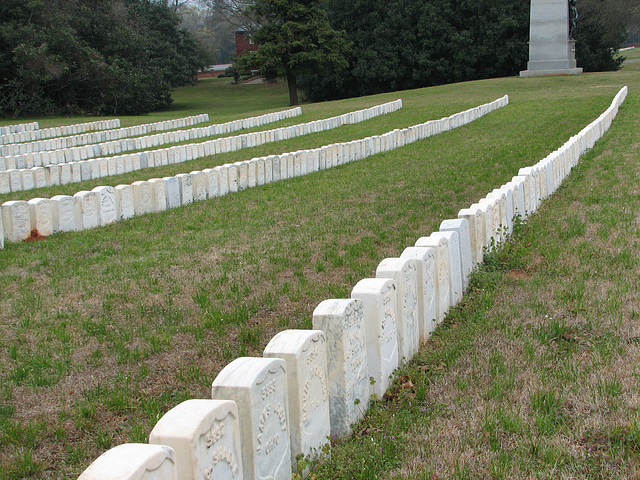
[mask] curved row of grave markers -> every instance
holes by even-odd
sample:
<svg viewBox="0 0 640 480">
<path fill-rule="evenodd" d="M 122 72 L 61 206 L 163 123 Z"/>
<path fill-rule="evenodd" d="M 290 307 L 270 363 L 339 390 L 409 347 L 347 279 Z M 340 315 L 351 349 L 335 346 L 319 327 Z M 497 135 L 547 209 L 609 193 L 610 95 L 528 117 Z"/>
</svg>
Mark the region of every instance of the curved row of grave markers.
<svg viewBox="0 0 640 480">
<path fill-rule="evenodd" d="M 216 154 L 229 152 L 330 129 L 367 120 L 379 115 L 393 112 L 402 107 L 402 102 L 399 100 L 392 102 L 329 118 L 265 131 L 249 133 L 233 137 L 226 137 L 193 144 L 181 145 L 118 156 L 67 162 L 64 157 L 60 162 L 40 167 L 0 171 L 0 193 L 6 193 L 44 187 L 68 184 L 131 172 L 146 168 L 183 162 Z M 248 125 L 255 126 L 280 119 L 275 117 L 289 118 L 301 114 L 300 106 L 290 110 L 226 123 L 215 127 L 224 127 L 220 133 L 228 133 Z M 177 131 L 160 135 L 172 139 L 169 143 L 181 140 L 186 131 Z M 63 151 L 43 152 L 53 155 Z M 140 139 L 131 139 L 127 142 L 135 142 Z M 155 138 L 155 136 L 141 138 Z"/>
<path fill-rule="evenodd" d="M 48 156 L 36 154 L 57 150 L 55 155 L 51 154 L 53 160 L 76 157 L 80 158 L 85 155 L 95 156 L 94 151 L 98 152 L 107 150 L 103 143 L 108 142 L 180 128 L 188 127 L 209 121 L 208 113 L 199 115 L 167 120 L 151 123 L 119 128 L 120 120 L 102 121 L 106 122 L 117 122 L 118 127 L 108 126 L 85 133 L 76 134 L 68 136 L 53 136 L 45 139 L 28 142 L 0 145 L 0 168 L 21 168 L 45 165 L 52 162 Z M 96 147 L 83 149 L 69 150 L 75 147 L 88 146 L 92 144 L 100 144 Z"/>
<path fill-rule="evenodd" d="M 23 132 L 38 130 L 39 128 L 39 122 L 30 122 L 32 123 L 17 124 L 9 125 L 0 127 L 0 137 L 2 136 Z M 2 143 L 2 139 L 0 138 L 0 143 Z"/>
<path fill-rule="evenodd" d="M 320 149 L 251 160 L 173 176 L 134 182 L 130 185 L 106 186 L 95 187 L 92 191 L 80 191 L 73 196 L 57 195 L 52 198 L 35 198 L 29 201 L 8 201 L 3 204 L 0 231 L 9 242 L 20 242 L 34 234 L 45 237 L 57 232 L 78 231 L 105 225 L 139 215 L 158 212 L 270 182 L 301 175 L 360 158 L 364 151 L 351 141 L 349 152 L 336 148 L 324 153 Z M 229 137 L 199 144 L 197 155 L 203 156 L 212 149 L 233 149 L 277 138 L 284 138 L 334 128 L 341 125 L 359 122 L 395 111 L 403 106 L 399 100 L 335 117 L 264 132 L 249 133 L 238 137 Z M 193 152 L 191 145 L 171 147 L 171 151 L 185 153 L 188 160 Z M 167 159 L 157 152 L 150 152 L 145 165 L 159 158 Z M 110 157 L 107 161 L 116 165 L 120 169 L 123 158 Z M 129 161 L 125 171 L 141 167 Z M 185 157 L 177 155 L 172 158 L 183 161 Z"/>
<path fill-rule="evenodd" d="M 554 192 L 585 152 L 607 131 L 627 93 L 625 86 L 604 113 L 559 149 L 535 165 L 520 170 L 518 176 L 469 208 L 461 210 L 458 219 L 444 220 L 438 232 L 417 240 L 416 246 L 407 248 L 399 258 L 383 260 L 378 267 L 375 279 L 363 279 L 355 286 L 349 299 L 324 301 L 313 311 L 313 330 L 287 330 L 276 335 L 265 348 L 263 358 L 239 357 L 224 368 L 212 383 L 212 400 L 187 400 L 165 414 L 150 433 L 149 444 L 123 444 L 101 455 L 78 480 L 150 479 L 159 480 L 291 478 L 291 467 L 298 454 L 311 455 L 321 452 L 327 441 L 327 434 L 345 435 L 366 410 L 372 394 L 383 394 L 398 363 L 409 360 L 417 349 L 418 338 L 427 339 L 433 326 L 443 319 L 439 316 L 462 298 L 473 264 L 482 261 L 482 253 L 506 238 L 516 216 L 528 216 L 538 208 L 542 200 Z"/>
<path fill-rule="evenodd" d="M 86 123 L 40 129 L 37 121 L 30 124 L 12 125 L 5 127 L 0 127 L 0 145 L 5 144 L 12 144 L 26 142 L 30 142 L 38 140 L 69 135 L 74 135 L 94 130 L 100 130 L 118 128 L 120 125 L 120 119 L 114 119 L 110 120 L 100 120 Z"/>
<path fill-rule="evenodd" d="M 86 160 L 103 156 L 150 148 L 172 143 L 193 140 L 259 126 L 300 115 L 302 111 L 299 106 L 285 111 L 275 112 L 258 116 L 230 121 L 225 123 L 168 132 L 164 131 L 194 126 L 209 121 L 209 115 L 205 114 L 110 130 L 105 130 L 73 136 L 56 138 L 35 142 L 0 146 L 0 154 L 6 156 L 0 158 L 0 169 L 18 169 L 46 166 L 52 164 Z"/>
<path fill-rule="evenodd" d="M 258 158 L 172 176 L 134 182 L 130 185 L 106 186 L 95 187 L 92 191 L 79 191 L 74 196 L 58 195 L 51 198 L 35 198 L 28 201 L 9 201 L 2 204 L 2 236 L 11 242 L 19 242 L 35 234 L 46 237 L 58 232 L 84 230 L 145 214 L 158 212 L 276 181 L 303 175 L 364 158 L 381 152 L 390 150 L 468 123 L 496 109 L 508 104 L 508 96 L 495 101 L 451 116 L 383 134 L 349 142 L 329 145 L 314 149 Z M 281 132 L 305 133 L 347 123 L 357 122 L 402 108 L 402 101 L 396 101 L 328 119 L 275 130 Z M 258 141 L 266 132 L 257 132 L 241 136 Z"/>
<path fill-rule="evenodd" d="M 402 359 L 410 358 L 418 349 L 418 321 L 401 331 L 402 339 L 412 336 L 414 340 L 401 342 L 398 350 L 396 323 L 396 304 L 404 309 L 407 305 L 397 303 L 396 296 L 406 284 L 385 277 L 361 282 L 355 287 L 352 300 L 331 300 L 321 303 L 314 313 L 314 331 L 290 330 L 276 335 L 266 347 L 263 358 L 240 358 L 228 365 L 212 384 L 212 396 L 222 400 L 190 400 L 179 405 L 162 417 L 150 435 L 150 442 L 171 447 L 133 445 L 117 447 L 103 455 L 86 470 L 81 479 L 113 479 L 115 474 L 127 479 L 121 456 L 138 458 L 137 468 L 143 465 L 156 474 L 177 464 L 176 478 L 291 478 L 291 466 L 298 454 L 308 455 L 313 449 L 321 449 L 329 435 L 345 435 L 368 407 L 371 391 L 382 395 L 394 370 Z M 493 102 L 438 120 L 344 144 L 329 145 L 310 152 L 310 159 L 321 152 L 325 168 L 357 159 L 356 152 L 367 155 L 398 147 L 465 124 L 509 103 L 506 96 Z M 365 333 L 363 318 L 370 324 L 381 324 L 379 332 L 395 349 L 382 345 L 376 346 Z M 282 171 L 297 173 L 295 154 L 284 154 Z M 396 261 L 381 263 L 380 276 L 395 275 Z M 369 379 L 372 375 L 377 380 L 371 388 Z M 414 266 L 418 260 L 401 260 Z M 425 303 L 416 301 L 411 311 Z M 423 274 L 414 267 L 413 275 Z M 300 175 L 305 163 L 300 161 Z"/>
</svg>

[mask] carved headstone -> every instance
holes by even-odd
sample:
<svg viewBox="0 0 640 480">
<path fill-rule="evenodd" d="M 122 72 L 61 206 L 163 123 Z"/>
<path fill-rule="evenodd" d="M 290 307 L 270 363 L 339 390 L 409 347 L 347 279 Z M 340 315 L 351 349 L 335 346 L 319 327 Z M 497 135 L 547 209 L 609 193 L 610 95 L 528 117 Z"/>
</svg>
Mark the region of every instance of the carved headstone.
<svg viewBox="0 0 640 480">
<path fill-rule="evenodd" d="M 78 227 L 74 213 L 74 197 L 67 195 L 57 195 L 51 198 L 53 221 L 53 227 L 54 233 L 59 232 L 64 232 L 75 231 Z"/>
<path fill-rule="evenodd" d="M 289 431 L 288 392 L 285 360 L 279 359 L 241 357 L 228 364 L 218 375 L 212 385 L 212 398 L 236 401 L 239 413 L 243 469 L 245 478 L 260 478 L 278 480 L 289 480 L 291 476 L 291 460 Z"/>
<path fill-rule="evenodd" d="M 436 267 L 435 256 L 435 252 L 433 248 L 429 247 L 408 247 L 401 253 L 401 258 L 411 258 L 418 262 L 417 277 L 418 318 L 419 328 L 420 340 L 424 342 L 428 340 L 437 325 Z"/>
<path fill-rule="evenodd" d="M 143 444 L 123 444 L 109 450 L 96 459 L 77 479 L 80 480 L 178 480 L 175 453 L 172 448 L 167 446 Z"/>
<path fill-rule="evenodd" d="M 99 197 L 99 207 L 100 225 L 105 225 L 116 222 L 118 220 L 117 215 L 115 189 L 110 186 L 98 186 L 91 191 L 97 192 Z"/>
<path fill-rule="evenodd" d="M 416 247 L 430 247 L 434 249 L 435 258 L 436 292 L 437 318 L 437 322 L 440 323 L 444 320 L 445 315 L 451 305 L 450 271 L 449 248 L 448 241 L 444 238 L 438 238 L 432 236 L 428 237 L 422 237 L 417 240 L 415 244 Z"/>
<path fill-rule="evenodd" d="M 166 413 L 156 424 L 150 434 L 149 444 L 168 445 L 175 451 L 178 480 L 218 480 L 241 480 L 243 476 L 238 415 L 236 403 L 228 400 L 191 399 L 183 402 Z"/>
<path fill-rule="evenodd" d="M 301 454 L 311 458 L 320 456 L 324 446 L 328 443 L 327 438 L 330 434 L 329 395 L 327 377 L 327 347 L 324 332 L 317 330 L 285 330 L 273 337 L 264 350 L 264 358 L 281 358 L 286 361 L 289 401 L 290 435 L 292 464 L 296 466 L 296 457 Z"/>
<path fill-rule="evenodd" d="M 410 361 L 418 350 L 419 346 L 419 331 L 417 286 L 418 266 L 416 260 L 404 257 L 405 258 L 386 258 L 378 266 L 376 272 L 376 278 L 390 278 L 394 280 L 397 294 L 396 303 L 396 312 L 399 346 L 399 358 L 401 363 Z"/>
<path fill-rule="evenodd" d="M 399 364 L 399 356 L 396 311 L 396 288 L 393 280 L 376 278 L 377 279 L 364 279 L 358 282 L 352 290 L 351 297 L 362 301 L 363 305 L 365 332 L 365 337 L 369 375 L 373 380 L 372 391 L 379 399 L 385 393 L 391 381 L 390 377 Z"/>
<path fill-rule="evenodd" d="M 368 408 L 370 396 L 364 328 L 363 305 L 359 299 L 345 299 L 343 300 L 325 300 L 313 311 L 313 328 L 325 332 L 327 340 L 327 357 L 331 435 L 342 436 L 351 433 L 351 425 L 360 419 Z"/>
<path fill-rule="evenodd" d="M 31 221 L 31 231 L 41 236 L 50 236 L 53 232 L 53 214 L 51 202 L 49 199 L 43 198 L 35 198 L 28 201 L 29 205 Z"/>
</svg>

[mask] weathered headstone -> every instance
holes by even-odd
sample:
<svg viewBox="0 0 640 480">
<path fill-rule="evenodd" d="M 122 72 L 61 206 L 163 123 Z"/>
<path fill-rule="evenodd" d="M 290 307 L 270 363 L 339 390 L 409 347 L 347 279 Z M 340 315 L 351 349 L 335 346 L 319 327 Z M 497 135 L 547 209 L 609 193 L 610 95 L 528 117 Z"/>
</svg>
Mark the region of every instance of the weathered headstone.
<svg viewBox="0 0 640 480">
<path fill-rule="evenodd" d="M 31 225 L 31 232 L 32 232 L 40 236 L 50 236 L 53 232 L 53 214 L 51 202 L 49 199 L 43 198 L 35 198 L 28 201 L 30 211 Z"/>
<path fill-rule="evenodd" d="M 330 434 L 329 395 L 327 376 L 327 341 L 323 332 L 318 330 L 284 330 L 273 337 L 264 350 L 264 358 L 281 358 L 286 361 L 289 401 L 290 432 L 292 465 L 296 465 L 296 458 L 301 454 L 308 459 L 321 456 L 324 446 L 328 444 L 328 438 Z"/>
<path fill-rule="evenodd" d="M 399 364 L 399 356 L 396 311 L 396 289 L 393 279 L 363 279 L 356 284 L 351 293 L 351 297 L 362 301 L 363 305 L 368 370 L 373 383 L 371 390 L 380 399 L 390 384 L 390 378 Z"/>
<path fill-rule="evenodd" d="M 178 208 L 181 204 L 180 187 L 180 183 L 178 178 L 172 176 L 170 177 L 163 177 L 162 179 L 165 184 L 165 189 L 166 209 Z"/>
<path fill-rule="evenodd" d="M 167 445 L 175 451 L 178 480 L 199 480 L 204 479 L 239 480 L 243 477 L 238 412 L 235 402 L 227 400 L 192 399 L 183 402 L 166 413 L 156 424 L 149 437 L 149 444 Z"/>
<path fill-rule="evenodd" d="M 206 173 L 202 171 L 191 171 L 190 174 L 192 178 L 193 201 L 203 201 L 207 199 L 209 187 L 209 179 Z"/>
<path fill-rule="evenodd" d="M 458 218 L 463 218 L 467 220 L 469 227 L 469 234 L 471 251 L 472 269 L 478 264 L 483 261 L 484 253 L 484 243 L 486 235 L 485 232 L 484 217 L 478 203 L 472 205 L 466 209 L 461 209 L 458 213 Z"/>
<path fill-rule="evenodd" d="M 96 227 L 100 225 L 99 210 L 99 197 L 97 192 L 86 191 L 82 190 L 74 194 L 74 216 L 76 220 L 76 225 L 78 230 L 84 230 Z"/>
<path fill-rule="evenodd" d="M 436 278 L 435 253 L 433 248 L 429 247 L 408 247 L 401 253 L 401 258 L 411 258 L 418 262 L 417 275 L 417 287 L 419 332 L 421 341 L 426 342 L 434 331 L 437 325 L 437 311 Z"/>
<path fill-rule="evenodd" d="M 450 270 L 449 261 L 449 246 L 447 240 L 442 238 L 431 237 L 422 237 L 417 240 L 415 244 L 416 247 L 429 247 L 433 248 L 435 256 L 436 293 L 437 319 L 438 324 L 444 320 L 446 313 L 451 305 Z"/>
<path fill-rule="evenodd" d="M 118 219 L 117 214 L 115 189 L 110 186 L 99 186 L 92 189 L 92 191 L 97 192 L 99 197 L 99 211 L 100 225 L 105 225 L 116 222 Z"/>
<path fill-rule="evenodd" d="M 313 328 L 325 332 L 327 340 L 327 359 L 331 434 L 338 436 L 351 434 L 351 425 L 360 419 L 368 408 L 370 396 L 364 323 L 363 303 L 357 299 L 346 299 L 344 300 L 327 300 L 318 305 L 313 313 Z"/>
<path fill-rule="evenodd" d="M 160 178 L 153 178 L 148 180 L 149 184 L 150 184 L 151 194 L 152 212 L 156 213 L 164 211 L 167 209 L 167 205 L 166 184 L 165 180 Z"/>
<path fill-rule="evenodd" d="M 410 361 L 418 350 L 420 337 L 419 332 L 417 283 L 418 267 L 416 260 L 404 257 L 405 258 L 388 258 L 381 261 L 376 270 L 376 278 L 390 278 L 394 280 L 397 294 L 396 301 L 396 313 L 399 347 L 399 359 L 401 363 Z"/>
<path fill-rule="evenodd" d="M 462 267 L 459 235 L 454 231 L 441 231 L 437 232 L 434 232 L 430 235 L 435 238 L 445 238 L 448 244 L 449 258 L 449 268 L 451 292 L 451 305 L 454 306 L 462 300 L 463 294 Z"/>
<path fill-rule="evenodd" d="M 278 480 L 289 480 L 291 476 L 291 464 L 286 363 L 281 359 L 241 357 L 228 364 L 218 375 L 212 384 L 212 399 L 231 400 L 236 402 L 239 414 L 243 469 L 245 478 L 260 478 Z"/>
<path fill-rule="evenodd" d="M 133 192 L 134 210 L 136 216 L 153 212 L 153 207 L 151 190 L 151 186 L 148 181 L 136 181 L 132 183 Z"/>
<path fill-rule="evenodd" d="M 457 219 L 451 219 L 441 222 L 439 230 L 442 231 L 454 231 L 458 233 L 458 237 L 460 250 L 460 254 L 463 288 L 463 292 L 466 292 L 469 286 L 470 276 L 473 269 L 469 222 L 464 218 Z"/>
<path fill-rule="evenodd" d="M 96 459 L 78 478 L 78 480 L 183 480 L 177 476 L 175 452 L 168 445 L 130 444 L 123 444 L 109 450 Z"/>
<path fill-rule="evenodd" d="M 118 185 L 114 188 L 116 201 L 116 210 L 117 220 L 123 220 L 135 217 L 135 213 L 133 195 L 133 187 L 130 185 Z"/>
<path fill-rule="evenodd" d="M 57 195 L 51 198 L 53 222 L 53 229 L 54 233 L 59 232 L 65 232 L 74 231 L 78 229 L 76 222 L 74 211 L 74 197 L 67 195 Z"/>
</svg>

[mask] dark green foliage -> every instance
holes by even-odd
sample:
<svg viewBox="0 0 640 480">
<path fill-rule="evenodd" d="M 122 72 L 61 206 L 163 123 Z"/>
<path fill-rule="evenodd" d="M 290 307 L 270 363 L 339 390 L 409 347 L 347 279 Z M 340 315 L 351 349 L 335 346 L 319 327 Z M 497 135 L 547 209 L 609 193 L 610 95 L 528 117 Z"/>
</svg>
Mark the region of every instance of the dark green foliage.
<svg viewBox="0 0 640 480">
<path fill-rule="evenodd" d="M 403 0 L 358 0 L 347 2 L 339 0 L 326 0 L 332 27 L 345 31 L 354 44 L 348 68 L 314 73 L 301 78 L 301 87 L 310 100 L 322 100 L 355 96 L 484 78 L 514 75 L 526 64 L 528 52 L 527 48 L 529 8 L 520 1 L 508 0 L 497 2 L 491 0 L 443 1 L 408 2 Z"/>
<path fill-rule="evenodd" d="M 161 3 L 144 0 L 4 0 L 0 9 L 0 116 L 71 114 L 141 114 L 171 103 L 171 92 L 174 87 L 193 83 L 199 64 L 197 43 L 186 33 L 178 28 L 179 19 L 174 12 Z"/>
<path fill-rule="evenodd" d="M 280 76 L 287 79 L 289 87 L 291 105 L 297 105 L 297 79 L 304 74 L 321 71 L 328 68 L 347 68 L 345 54 L 348 50 L 348 44 L 343 34 L 331 28 L 323 8 L 318 0 L 256 0 L 247 12 L 257 26 L 251 34 L 253 41 L 260 47 L 257 51 L 239 58 L 240 69 L 253 68 L 259 69 L 266 77 Z"/>
<path fill-rule="evenodd" d="M 326 0 L 325 4 L 332 27 L 346 32 L 353 45 L 347 67 L 333 68 L 311 71 L 300 77 L 299 85 L 309 101 L 318 101 L 344 98 L 465 81 L 517 75 L 519 71 L 526 68 L 528 53 L 530 1 L 514 0 L 428 0 L 417 2 L 402 0 Z M 625 38 L 618 13 L 625 13 L 624 0 L 619 0 L 614 9 L 610 0 L 578 0 L 580 15 L 576 32 L 578 65 L 589 71 L 616 70 L 622 62 L 614 58 L 614 54 Z"/>
<path fill-rule="evenodd" d="M 624 61 L 624 57 L 616 57 L 616 53 L 628 36 L 626 26 L 627 14 L 630 10 L 627 5 L 616 2 L 612 3 L 604 0 L 577 0 L 577 5 L 579 16 L 574 36 L 576 41 L 576 56 L 577 64 L 587 72 L 604 71 L 613 71 L 618 70 Z"/>
</svg>

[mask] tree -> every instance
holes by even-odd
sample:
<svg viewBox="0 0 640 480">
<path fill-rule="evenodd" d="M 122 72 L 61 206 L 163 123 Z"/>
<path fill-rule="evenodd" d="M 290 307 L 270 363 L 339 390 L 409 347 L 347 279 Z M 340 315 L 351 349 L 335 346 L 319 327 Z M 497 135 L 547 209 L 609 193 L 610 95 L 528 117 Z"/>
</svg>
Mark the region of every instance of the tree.
<svg viewBox="0 0 640 480">
<path fill-rule="evenodd" d="M 529 31 L 529 4 L 520 0 L 426 0 L 419 2 L 408 2 L 404 0 L 326 0 L 325 4 L 332 27 L 345 32 L 354 45 L 346 68 L 311 72 L 301 78 L 301 89 L 310 101 L 316 101 L 372 94 L 491 77 L 515 75 L 528 56 L 527 44 Z"/>
<path fill-rule="evenodd" d="M 246 11 L 254 26 L 251 31 L 251 38 L 259 47 L 257 51 L 244 55 L 238 59 L 240 68 L 256 68 L 264 74 L 270 70 L 287 79 L 291 106 L 298 104 L 297 82 L 299 76 L 327 68 L 343 68 L 347 66 L 345 55 L 349 47 L 343 33 L 332 29 L 327 19 L 325 11 L 318 0 L 256 0 Z"/>
<path fill-rule="evenodd" d="M 3 0 L 0 6 L 0 115 L 115 114 L 140 114 L 165 106 L 171 102 L 171 92 L 175 87 L 193 83 L 200 63 L 197 45 L 192 37 L 178 28 L 179 20 L 178 15 L 161 2 L 145 0 Z"/>
<path fill-rule="evenodd" d="M 640 16 L 640 7 L 636 0 L 577 0 L 578 19 L 574 35 L 576 42 L 576 57 L 578 66 L 583 67 L 585 71 L 598 71 L 617 70 L 625 59 L 615 55 L 632 30 L 637 27 Z"/>
</svg>

